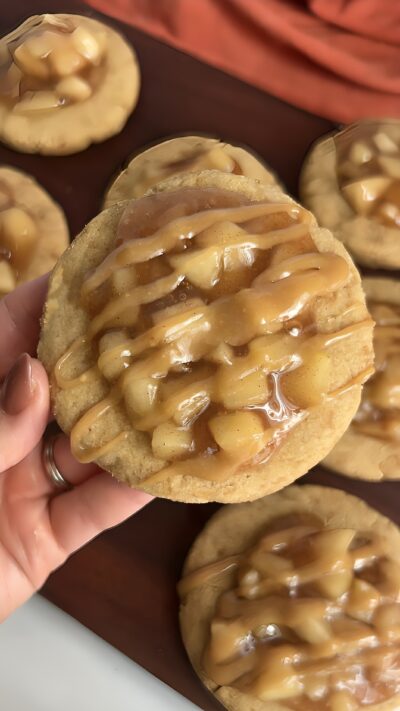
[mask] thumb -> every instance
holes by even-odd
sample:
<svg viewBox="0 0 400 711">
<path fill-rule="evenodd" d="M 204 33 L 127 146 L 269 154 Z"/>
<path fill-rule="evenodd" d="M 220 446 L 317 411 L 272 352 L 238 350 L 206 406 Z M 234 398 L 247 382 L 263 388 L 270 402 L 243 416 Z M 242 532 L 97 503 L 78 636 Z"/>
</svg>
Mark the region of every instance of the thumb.
<svg viewBox="0 0 400 711">
<path fill-rule="evenodd" d="M 49 388 L 47 375 L 41 363 L 37 360 L 33 359 L 27 354 L 22 354 L 17 359 L 6 378 L 0 393 L 0 472 L 4 471 L 18 463 L 31 452 L 41 439 L 47 424 L 49 412 Z"/>
</svg>

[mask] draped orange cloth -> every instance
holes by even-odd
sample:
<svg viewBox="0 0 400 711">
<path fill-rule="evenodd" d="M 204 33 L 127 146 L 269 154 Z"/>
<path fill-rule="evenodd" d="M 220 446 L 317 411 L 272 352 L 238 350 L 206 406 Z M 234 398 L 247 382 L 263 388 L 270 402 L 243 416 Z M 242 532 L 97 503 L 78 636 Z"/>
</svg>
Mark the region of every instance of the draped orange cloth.
<svg viewBox="0 0 400 711">
<path fill-rule="evenodd" d="M 400 116 L 400 0 L 87 0 L 93 7 L 133 25 L 161 40 L 299 107 L 332 120 L 348 122 L 367 116 Z"/>
</svg>

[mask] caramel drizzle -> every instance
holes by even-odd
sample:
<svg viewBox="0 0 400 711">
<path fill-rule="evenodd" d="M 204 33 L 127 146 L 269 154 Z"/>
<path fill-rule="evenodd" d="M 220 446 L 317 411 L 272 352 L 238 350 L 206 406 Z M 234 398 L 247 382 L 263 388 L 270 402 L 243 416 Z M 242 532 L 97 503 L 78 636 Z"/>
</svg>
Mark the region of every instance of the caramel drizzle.
<svg viewBox="0 0 400 711">
<path fill-rule="evenodd" d="M 211 249 L 215 252 L 217 268 L 221 271 L 226 250 L 249 248 L 261 251 L 304 238 L 308 233 L 307 217 L 298 207 L 287 204 L 258 203 L 240 207 L 211 209 L 173 220 L 148 237 L 132 239 L 116 248 L 85 281 L 82 288 L 82 296 L 85 300 L 120 268 L 139 264 L 164 254 L 171 267 L 171 273 L 150 284 L 138 286 L 112 301 L 91 320 L 87 337 L 75 341 L 55 365 L 54 374 L 57 383 L 62 389 L 71 388 L 94 379 L 111 365 L 121 364 L 122 371 L 110 395 L 87 411 L 75 424 L 71 437 L 74 455 L 82 461 L 90 461 L 114 448 L 129 432 L 123 432 L 100 447 L 87 447 L 83 444 L 93 424 L 107 412 L 114 402 L 120 401 L 126 388 L 132 380 L 152 378 L 157 382 L 169 375 L 173 368 L 207 359 L 221 343 L 234 347 L 252 343 L 257 336 L 280 331 L 283 322 L 294 318 L 318 296 L 335 290 L 347 280 L 349 271 L 346 261 L 338 255 L 312 252 L 295 255 L 265 269 L 253 281 L 251 286 L 233 295 L 223 296 L 207 304 L 198 299 L 177 313 L 165 316 L 149 330 L 101 353 L 96 365 L 72 380 L 64 377 L 63 370 L 70 357 L 107 329 L 116 325 L 121 314 L 129 313 L 130 324 L 135 326 L 141 305 L 151 303 L 173 292 L 186 278 L 187 260 L 203 258 L 203 254 Z M 284 405 L 282 422 L 274 429 L 267 428 L 262 436 L 256 438 L 234 454 L 221 450 L 213 454 L 213 467 L 209 465 L 208 456 L 192 456 L 189 460 L 176 461 L 146 479 L 152 483 L 177 474 L 197 476 L 214 481 L 226 479 L 245 462 L 261 463 L 270 455 L 285 433 L 307 415 L 307 411 Z M 339 339 L 351 337 L 358 328 L 370 327 L 370 321 L 364 321 L 334 333 L 298 337 L 289 350 L 288 355 L 277 363 L 268 357 L 268 347 L 257 355 L 235 359 L 250 373 L 262 368 L 266 373 L 283 372 L 297 366 L 306 359 L 311 348 L 325 349 Z M 200 391 L 206 403 L 218 401 L 216 394 L 217 369 L 213 375 L 157 405 L 156 412 L 135 421 L 135 428 L 147 431 L 164 422 L 186 401 Z M 284 213 L 292 219 L 300 219 L 299 223 L 261 234 L 248 234 L 240 225 L 262 217 Z M 207 233 L 208 229 L 222 223 L 233 223 L 238 229 L 219 246 Z M 120 236 L 132 235 L 129 207 L 120 224 Z M 181 244 L 190 244 L 194 239 L 195 245 L 192 250 L 169 254 Z M 364 372 L 345 385 L 347 389 L 358 384 L 364 376 Z M 232 314 L 239 315 L 233 322 Z"/>
<path fill-rule="evenodd" d="M 204 673 L 217 685 L 232 686 L 264 701 L 282 702 L 294 709 L 333 711 L 340 707 L 337 695 L 340 689 L 345 710 L 359 703 L 373 704 L 399 693 L 400 687 L 400 568 L 397 562 L 387 558 L 381 537 L 373 532 L 359 533 L 351 529 L 324 529 L 321 524 L 300 522 L 288 528 L 282 518 L 282 529 L 265 535 L 252 547 L 243 553 L 218 560 L 191 572 L 180 581 L 178 588 L 182 601 L 197 588 L 217 584 L 222 588 L 210 626 L 210 636 L 203 658 Z M 320 690 L 318 696 L 313 696 L 316 683 Z M 223 575 L 230 577 L 220 582 Z"/>
<path fill-rule="evenodd" d="M 364 390 L 361 407 L 353 423 L 354 428 L 365 435 L 394 442 L 398 441 L 400 437 L 400 398 L 396 395 L 400 387 L 400 318 L 399 307 L 393 304 L 386 304 L 371 302 L 369 306 L 373 316 L 376 320 L 376 326 L 374 332 L 374 345 L 376 365 L 376 373 Z"/>
<path fill-rule="evenodd" d="M 135 235 L 131 235 L 132 241 L 119 246 L 111 253 L 85 282 L 82 287 L 82 296 L 86 297 L 110 278 L 115 270 L 124 267 L 145 262 L 177 248 L 180 243 L 192 240 L 199 233 L 220 222 L 229 221 L 238 224 L 249 220 L 274 214 L 285 213 L 294 218 L 299 218 L 299 208 L 288 203 L 281 204 L 277 203 L 257 203 L 246 207 L 213 209 L 178 218 L 160 228 L 152 235 L 148 237 L 134 239 Z M 123 230 L 124 215 L 121 221 L 121 229 Z"/>
</svg>

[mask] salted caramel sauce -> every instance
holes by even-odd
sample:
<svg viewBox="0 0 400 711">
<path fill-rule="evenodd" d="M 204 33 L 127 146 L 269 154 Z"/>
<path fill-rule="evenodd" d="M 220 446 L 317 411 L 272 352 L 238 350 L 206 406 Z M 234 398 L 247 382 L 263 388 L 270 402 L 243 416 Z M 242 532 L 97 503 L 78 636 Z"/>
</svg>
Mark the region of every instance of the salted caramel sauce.
<svg viewBox="0 0 400 711">
<path fill-rule="evenodd" d="M 105 33 L 92 31 L 72 18 L 62 18 L 56 15 L 47 14 L 33 17 L 19 28 L 2 39 L 0 43 L 0 102 L 4 103 L 12 110 L 19 113 L 30 113 L 59 109 L 72 103 L 78 103 L 89 98 L 103 80 L 106 49 L 106 40 Z"/>
<path fill-rule="evenodd" d="M 371 325 L 367 320 L 331 334 L 317 333 L 310 311 L 314 299 L 337 289 L 348 280 L 349 264 L 336 254 L 318 253 L 309 233 L 308 213 L 289 203 L 252 203 L 242 195 L 215 189 L 187 189 L 175 193 L 162 193 L 130 203 L 120 219 L 115 248 L 84 281 L 81 294 L 82 304 L 90 316 L 88 333 L 70 347 L 55 366 L 54 376 L 59 388 L 73 388 L 94 377 L 102 376 L 112 393 L 117 393 L 133 428 L 151 438 L 153 455 L 165 465 L 146 481 L 156 482 L 179 473 L 222 482 L 243 466 L 262 464 L 267 461 L 291 429 L 307 416 L 309 409 L 329 396 L 329 347 L 339 340 L 353 337 L 357 329 Z M 72 429 L 73 452 L 80 460 L 99 456 L 89 441 L 93 427 L 111 403 L 106 397 L 105 402 L 88 410 Z M 77 374 L 73 359 L 86 350 L 94 353 L 96 365 Z"/>
<path fill-rule="evenodd" d="M 338 183 L 344 196 L 356 213 L 370 217 L 390 227 L 400 227 L 400 144 L 385 132 L 385 126 L 373 121 L 364 121 L 350 126 L 337 134 L 334 138 L 337 160 L 337 173 Z"/>
<path fill-rule="evenodd" d="M 367 306 L 376 324 L 374 331 L 375 375 L 364 387 L 361 405 L 352 425 L 356 430 L 366 435 L 394 442 L 400 441 L 400 306 L 395 304 L 370 301 Z"/>
<path fill-rule="evenodd" d="M 380 703 L 400 692 L 400 565 L 386 555 L 383 539 L 378 534 L 350 529 L 327 529 L 316 516 L 300 513 L 298 517 L 276 519 L 250 549 L 191 572 L 180 581 L 178 589 L 183 602 L 194 589 L 222 583 L 222 591 L 218 597 L 202 662 L 204 674 L 218 686 L 231 686 L 248 695 L 269 702 L 281 703 L 296 711 L 348 711 Z"/>
</svg>

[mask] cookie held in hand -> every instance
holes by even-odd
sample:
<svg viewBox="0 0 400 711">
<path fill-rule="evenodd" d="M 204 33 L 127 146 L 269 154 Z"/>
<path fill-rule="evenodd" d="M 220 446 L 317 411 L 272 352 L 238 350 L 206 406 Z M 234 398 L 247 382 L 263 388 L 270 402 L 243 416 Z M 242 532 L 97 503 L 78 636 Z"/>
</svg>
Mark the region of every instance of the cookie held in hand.
<svg viewBox="0 0 400 711">
<path fill-rule="evenodd" d="M 53 271 L 38 351 L 51 379 L 54 413 L 63 430 L 70 434 L 74 455 L 82 461 L 95 460 L 124 482 L 166 498 L 193 502 L 216 501 L 237 502 L 256 498 L 286 486 L 323 458 L 344 432 L 359 406 L 361 385 L 372 369 L 372 322 L 367 311 L 358 273 L 342 245 L 318 227 L 312 216 L 279 190 L 240 176 L 208 171 L 171 178 L 141 200 L 118 204 L 101 213 L 79 235 Z"/>
</svg>

